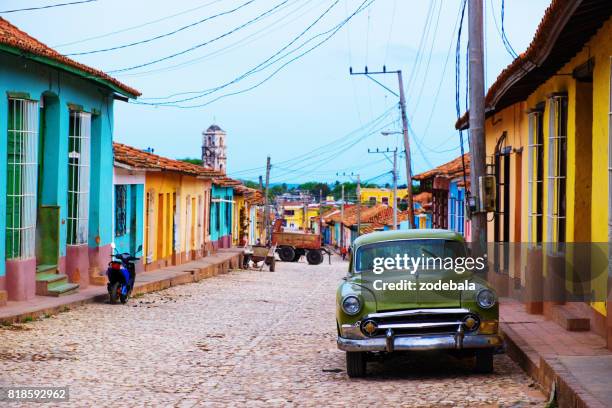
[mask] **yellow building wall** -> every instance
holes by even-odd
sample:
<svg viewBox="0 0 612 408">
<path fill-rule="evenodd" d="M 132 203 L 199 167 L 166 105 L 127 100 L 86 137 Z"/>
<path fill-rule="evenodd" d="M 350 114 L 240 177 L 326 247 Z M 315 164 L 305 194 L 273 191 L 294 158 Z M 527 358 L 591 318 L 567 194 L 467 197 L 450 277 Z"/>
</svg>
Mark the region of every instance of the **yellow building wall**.
<svg viewBox="0 0 612 408">
<path fill-rule="evenodd" d="M 178 232 L 180 237 L 179 248 L 181 254 L 189 254 L 189 251 L 200 251 L 205 242 L 206 238 L 205 233 L 206 221 L 209 217 L 208 199 L 211 188 L 211 181 L 189 176 L 180 176 L 179 194 L 177 194 L 177 204 L 180 204 L 179 228 Z M 188 200 L 191 207 L 191 213 L 189 219 L 187 210 Z M 199 200 L 202 200 L 202 205 L 200 210 Z M 192 240 L 192 233 L 196 236 Z"/>
<path fill-rule="evenodd" d="M 485 123 L 486 146 L 487 164 L 493 164 L 496 143 L 504 131 L 507 133 L 504 146 L 511 146 L 513 150 L 510 157 L 510 242 L 527 241 L 527 227 L 528 219 L 527 215 L 528 203 L 527 177 L 528 169 L 528 119 L 525 112 L 526 106 L 525 102 L 520 102 L 504 109 L 488 118 Z M 487 239 L 490 243 L 494 241 L 494 222 L 488 222 Z M 520 222 L 520 238 L 516 226 L 516 221 Z M 520 213 L 516 206 L 520 201 Z M 521 201 L 515 200 L 520 193 Z M 516 165 L 520 159 L 520 168 Z M 517 170 L 521 176 L 519 181 Z"/>
<path fill-rule="evenodd" d="M 234 194 L 233 216 L 232 219 L 232 237 L 233 245 L 238 245 L 243 238 L 240 234 L 240 214 L 243 210 L 246 218 L 245 222 L 248 223 L 248 215 L 246 203 L 243 195 Z M 247 236 L 247 243 L 248 241 L 248 227 L 246 227 L 245 232 Z"/>
<path fill-rule="evenodd" d="M 528 116 L 525 111 L 541 102 L 546 102 L 543 118 L 544 142 L 543 229 L 545 242 L 548 225 L 547 212 L 549 147 L 549 122 L 550 116 L 549 95 L 553 93 L 566 92 L 568 104 L 567 141 L 566 214 L 566 242 L 574 242 L 576 238 L 576 226 L 582 228 L 581 223 L 590 223 L 590 242 L 608 242 L 608 142 L 609 138 L 610 84 L 612 47 L 612 19 L 610 19 L 583 48 L 579 53 L 575 56 L 553 76 L 538 87 L 526 100 L 509 107 L 488 118 L 485 125 L 487 155 L 489 159 L 493 154 L 496 142 L 504 130 L 508 132 L 506 144 L 515 148 L 522 147 L 521 185 L 521 241 L 528 241 L 528 162 L 529 158 L 528 145 Z M 571 75 L 573 70 L 586 62 L 590 58 L 594 59 L 592 103 L 592 157 L 586 157 L 583 148 L 577 141 L 577 124 L 584 125 L 590 118 L 576 112 L 582 108 L 580 96 L 577 92 L 577 82 Z M 511 240 L 515 238 L 516 196 L 516 153 L 512 153 L 511 176 L 512 183 L 511 196 Z M 590 174 L 580 176 L 580 166 L 585 164 L 585 160 L 590 160 L 592 167 Z M 583 214 L 577 204 L 584 204 L 584 200 L 590 200 L 590 214 Z M 592 305 L 600 313 L 605 314 L 605 304 L 601 302 Z M 488 240 L 493 241 L 493 223 L 488 225 Z M 586 197 L 576 191 L 577 178 L 582 192 L 587 191 Z M 606 289 L 605 275 L 598 286 Z M 582 184 L 590 182 L 590 193 L 588 187 Z"/>
<path fill-rule="evenodd" d="M 145 180 L 145 190 L 147 195 L 151 194 L 153 198 L 151 201 L 153 204 L 152 208 L 146 208 L 149 217 L 152 217 L 152 221 L 145 226 L 144 254 L 151 254 L 153 262 L 168 258 L 173 254 L 173 220 L 174 196 L 180 189 L 180 175 L 174 173 L 158 172 L 147 172 Z"/>
<path fill-rule="evenodd" d="M 211 181 L 169 172 L 147 172 L 145 180 L 145 193 L 153 195 L 153 207 L 148 216 L 152 216 L 152 223 L 148 226 L 145 218 L 145 236 L 143 254 L 152 254 L 152 262 L 167 260 L 174 254 L 181 255 L 179 262 L 184 261 L 191 251 L 200 251 L 207 240 L 206 232 L 209 216 L 209 201 L 211 185 Z M 176 232 L 178 240 L 178 247 L 173 249 L 174 223 L 178 214 L 178 227 Z M 192 209 L 188 218 L 187 207 L 187 198 Z M 200 198 L 202 203 L 201 208 L 199 204 Z M 195 234 L 194 239 L 190 237 Z"/>
<path fill-rule="evenodd" d="M 302 229 L 306 226 L 308 228 L 310 223 L 309 221 L 311 217 L 315 217 L 319 215 L 319 208 L 311 207 L 307 208 L 306 215 L 308 221 L 305 225 L 304 214 L 304 205 L 299 205 L 295 206 L 292 205 L 288 206 L 283 206 L 283 217 L 286 221 L 286 228 L 291 228 L 292 223 L 294 229 Z M 286 210 L 293 210 L 295 214 L 291 215 L 284 215 Z"/>
<path fill-rule="evenodd" d="M 386 197 L 390 206 L 393 202 L 393 190 L 384 188 L 361 188 L 360 195 L 360 201 L 368 204 L 371 197 L 376 197 L 376 203 L 381 204 L 383 197 Z M 397 189 L 397 198 L 401 200 L 401 199 L 407 195 L 407 189 Z"/>
</svg>

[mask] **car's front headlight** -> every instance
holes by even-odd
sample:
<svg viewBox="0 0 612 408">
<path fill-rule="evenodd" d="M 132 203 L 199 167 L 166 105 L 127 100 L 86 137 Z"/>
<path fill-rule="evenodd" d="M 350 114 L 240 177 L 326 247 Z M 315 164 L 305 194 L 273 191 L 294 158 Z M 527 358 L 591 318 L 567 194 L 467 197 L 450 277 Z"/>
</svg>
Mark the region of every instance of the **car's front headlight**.
<svg viewBox="0 0 612 408">
<path fill-rule="evenodd" d="M 352 315 L 356 315 L 361 309 L 361 303 L 358 297 L 353 295 L 350 295 L 345 297 L 342 301 L 342 308 L 345 313 L 352 316 Z"/>
<path fill-rule="evenodd" d="M 493 307 L 496 303 L 496 295 L 492 290 L 488 289 L 483 289 L 479 291 L 476 297 L 477 304 L 484 309 L 489 309 Z"/>
</svg>

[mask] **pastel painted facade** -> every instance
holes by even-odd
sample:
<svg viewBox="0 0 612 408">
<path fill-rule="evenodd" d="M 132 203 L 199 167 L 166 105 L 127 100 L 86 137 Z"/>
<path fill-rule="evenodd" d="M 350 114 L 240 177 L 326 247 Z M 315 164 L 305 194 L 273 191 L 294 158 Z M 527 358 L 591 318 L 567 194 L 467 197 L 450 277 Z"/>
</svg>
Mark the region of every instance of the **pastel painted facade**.
<svg viewBox="0 0 612 408">
<path fill-rule="evenodd" d="M 392 205 L 393 201 L 393 189 L 387 188 L 360 188 L 360 201 L 363 203 L 367 203 L 371 205 L 379 204 Z M 397 189 L 397 197 L 399 203 L 403 199 L 401 198 L 407 196 L 407 189 L 406 188 L 402 189 Z"/>
<path fill-rule="evenodd" d="M 0 243 L 0 291 L 7 291 L 9 300 L 30 300 L 37 294 L 58 296 L 89 285 L 90 277 L 106 267 L 110 254 L 110 245 L 113 238 L 112 222 L 113 162 L 112 141 L 114 100 L 139 96 L 138 92 L 101 72 L 66 58 L 0 18 L 0 198 L 0 229 L 3 235 Z"/>
<path fill-rule="evenodd" d="M 469 186 L 470 168 L 470 153 L 466 154 L 427 171 L 414 176 L 414 180 L 419 182 L 419 194 L 414 196 L 415 206 L 415 212 L 418 222 L 416 222 L 417 228 L 429 228 L 448 229 L 461 233 L 469 242 L 471 237 L 469 225 L 469 217 L 465 216 L 465 209 L 466 197 L 465 184 Z"/>
<path fill-rule="evenodd" d="M 127 252 L 141 258 L 136 267 L 138 273 L 144 269 L 144 259 L 143 255 L 144 243 L 144 218 L 145 172 L 141 170 L 136 170 L 130 169 L 116 162 L 114 170 L 113 218 L 113 241 L 115 244 L 117 252 L 122 253 Z M 137 253 L 138 247 L 141 247 L 141 251 Z"/>
<path fill-rule="evenodd" d="M 215 181 L 212 186 L 211 195 L 210 226 L 210 238 L 213 248 L 229 248 L 232 244 L 234 212 L 234 195 L 232 186 L 225 185 L 224 181 Z"/>
<path fill-rule="evenodd" d="M 287 204 L 282 206 L 282 217 L 285 221 L 284 228 L 288 230 L 298 230 L 312 227 L 310 220 L 319 215 L 319 208 L 318 204 L 303 204 L 298 203 L 294 204 Z"/>
<path fill-rule="evenodd" d="M 252 245 L 256 243 L 258 238 L 262 238 L 263 227 L 262 223 L 258 222 L 257 215 L 258 209 L 262 208 L 264 201 L 262 192 L 242 185 L 237 185 L 233 187 L 234 193 L 233 230 L 232 238 L 234 246 L 244 246 L 248 244 Z"/>
<path fill-rule="evenodd" d="M 144 231 L 142 237 L 144 269 L 148 271 L 171 265 L 178 265 L 207 255 L 214 250 L 209 238 L 212 178 L 220 174 L 205 167 L 166 158 L 122 144 L 114 143 L 115 161 L 123 171 L 133 175 L 143 173 L 144 177 L 142 226 Z M 137 181 L 142 182 L 142 176 Z"/>
<path fill-rule="evenodd" d="M 602 0 L 590 2 L 555 2 L 542 21 L 534 40 L 526 52 L 503 71 L 489 90 L 486 100 L 487 114 L 485 125 L 487 162 L 491 165 L 497 180 L 497 204 L 494 218 L 488 226 L 488 241 L 502 243 L 523 242 L 531 245 L 521 257 L 493 259 L 524 285 L 534 281 L 529 274 L 542 269 L 556 256 L 572 262 L 572 252 L 553 254 L 543 249 L 551 246 L 541 243 L 609 243 L 611 239 L 610 228 L 612 193 L 610 189 L 612 157 L 610 153 L 612 125 L 612 5 Z M 608 348 L 612 349 L 612 302 L 608 296 L 607 301 L 573 304 L 589 320 L 591 329 L 607 339 Z M 590 281 L 590 290 L 602 301 L 611 293 L 608 276 L 604 273 Z M 564 307 L 563 302 L 552 303 L 545 301 L 526 304 L 527 311 L 553 318 L 555 308 Z M 580 31 L 573 28 L 589 13 L 589 25 Z M 459 128 L 467 127 L 467 114 L 456 123 Z M 536 252 L 544 254 L 533 258 Z"/>
</svg>

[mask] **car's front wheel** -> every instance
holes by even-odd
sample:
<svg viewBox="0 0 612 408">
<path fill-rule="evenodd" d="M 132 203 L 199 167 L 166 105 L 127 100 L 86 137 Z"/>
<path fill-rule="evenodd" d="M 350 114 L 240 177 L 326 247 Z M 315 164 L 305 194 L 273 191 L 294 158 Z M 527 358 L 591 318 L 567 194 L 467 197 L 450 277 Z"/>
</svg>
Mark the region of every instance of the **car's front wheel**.
<svg viewBox="0 0 612 408">
<path fill-rule="evenodd" d="M 346 361 L 347 373 L 350 378 L 358 378 L 366 376 L 366 363 L 365 352 L 346 352 Z"/>
<path fill-rule="evenodd" d="M 475 371 L 479 373 L 492 373 L 494 369 L 493 364 L 493 354 L 492 350 L 484 350 L 476 352 L 476 356 L 475 367 Z"/>
</svg>

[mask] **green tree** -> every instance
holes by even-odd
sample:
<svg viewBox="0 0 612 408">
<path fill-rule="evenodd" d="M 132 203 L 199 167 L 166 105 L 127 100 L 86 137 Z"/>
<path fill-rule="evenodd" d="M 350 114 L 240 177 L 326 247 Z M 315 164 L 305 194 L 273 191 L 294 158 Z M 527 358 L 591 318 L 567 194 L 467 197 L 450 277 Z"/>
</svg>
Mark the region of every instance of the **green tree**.
<svg viewBox="0 0 612 408">
<path fill-rule="evenodd" d="M 203 165 L 203 161 L 201 159 L 195 158 L 185 158 L 177 160 L 201 166 Z"/>
</svg>

